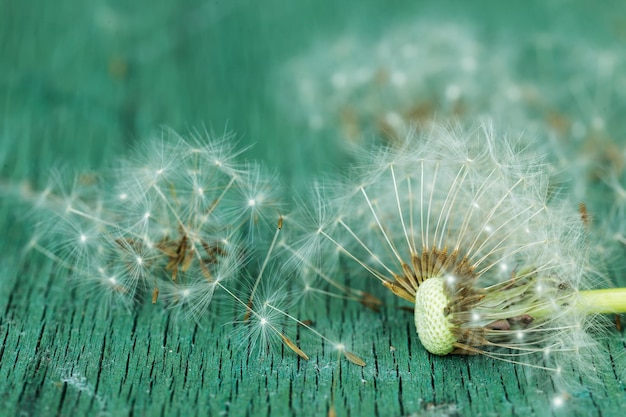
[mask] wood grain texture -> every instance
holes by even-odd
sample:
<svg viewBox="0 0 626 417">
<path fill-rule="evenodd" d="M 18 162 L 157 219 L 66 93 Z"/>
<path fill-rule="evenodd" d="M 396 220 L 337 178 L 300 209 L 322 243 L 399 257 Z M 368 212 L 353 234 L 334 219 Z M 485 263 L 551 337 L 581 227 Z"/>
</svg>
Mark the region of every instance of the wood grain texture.
<svg viewBox="0 0 626 417">
<path fill-rule="evenodd" d="M 24 206 L 1 198 L 0 213 L 0 416 L 129 416 L 327 416 L 332 405 L 339 416 L 622 416 L 626 403 L 622 369 L 614 369 L 598 392 L 567 398 L 563 407 L 554 407 L 555 390 L 542 372 L 481 357 L 434 357 L 423 350 L 416 337 L 411 314 L 401 310 L 394 300 L 378 314 L 353 304 L 327 300 L 313 310 L 293 311 L 300 317 L 312 320 L 322 333 L 344 340 L 367 364 L 364 369 L 337 358 L 337 353 L 302 329 L 297 339 L 312 359 L 304 361 L 285 348 L 248 355 L 232 324 L 208 318 L 200 323 L 182 320 L 148 303 L 130 312 L 118 307 L 106 308 L 99 295 L 71 282 L 66 273 L 37 253 L 21 254 L 29 236 Z M 339 163 L 333 148 L 313 146 L 284 124 L 284 117 L 269 104 L 267 76 L 275 62 L 314 42 L 306 35 L 321 28 L 343 28 L 361 2 L 303 1 L 297 6 L 286 6 L 280 1 L 252 2 L 180 1 L 140 1 L 96 8 L 80 1 L 43 2 L 8 0 L 0 4 L 0 40 L 4 57 L 0 65 L 1 173 L 15 181 L 30 179 L 35 185 L 44 183 L 50 168 L 58 163 L 78 169 L 100 168 L 162 124 L 181 129 L 205 124 L 219 132 L 224 125 L 242 133 L 244 144 L 257 142 L 256 155 L 280 170 L 295 184 L 327 164 Z M 626 355 L 623 334 L 614 331 L 606 342 L 609 353 L 594 360 L 605 362 Z M 402 16 L 406 0 L 387 13 L 387 2 L 367 1 L 365 17 Z"/>
<path fill-rule="evenodd" d="M 303 416 L 326 415 L 331 404 L 333 378 L 337 378 L 335 405 L 338 415 L 404 416 L 408 415 L 511 416 L 579 415 L 618 416 L 626 405 L 626 399 L 617 375 L 606 375 L 606 390 L 578 398 L 570 398 L 562 408 L 553 408 L 554 391 L 528 381 L 530 369 L 479 357 L 434 357 L 426 353 L 416 340 L 410 315 L 391 307 L 379 314 L 351 305 L 329 303 L 312 318 L 325 333 L 341 335 L 368 364 L 362 369 L 343 360 L 337 365 L 336 354 L 320 343 L 301 334 L 302 345 L 312 358 L 307 363 L 286 349 L 248 356 L 245 351 L 236 349 L 237 341 L 230 338 L 232 326 L 207 319 L 202 326 L 161 313 L 159 306 L 145 305 L 134 312 L 115 310 L 108 313 L 92 298 L 85 297 L 78 289 L 68 289 L 62 273 L 55 273 L 49 263 L 36 258 L 37 263 L 16 262 L 17 269 L 3 270 L 3 290 L 1 300 L 0 347 L 0 397 L 4 405 L 3 415 L 50 416 L 110 415 L 115 416 L 179 416 L 202 415 L 256 416 L 283 415 Z M 623 343 L 618 334 L 608 342 L 611 351 L 623 354 Z M 597 360 L 612 360 L 608 355 Z"/>
</svg>

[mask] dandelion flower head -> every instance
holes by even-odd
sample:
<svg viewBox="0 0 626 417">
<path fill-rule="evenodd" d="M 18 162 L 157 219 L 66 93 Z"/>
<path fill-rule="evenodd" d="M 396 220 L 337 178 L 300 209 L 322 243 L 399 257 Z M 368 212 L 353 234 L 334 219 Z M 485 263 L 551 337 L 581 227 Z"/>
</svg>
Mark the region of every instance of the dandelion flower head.
<svg viewBox="0 0 626 417">
<path fill-rule="evenodd" d="M 320 203 L 314 233 L 308 236 L 302 251 L 319 250 L 325 264 L 342 256 L 361 266 L 367 276 L 374 277 L 394 294 L 413 303 L 416 329 L 423 346 L 433 354 L 478 354 L 559 372 L 565 366 L 589 367 L 588 354 L 598 347 L 588 330 L 596 321 L 595 315 L 588 315 L 579 299 L 580 292 L 597 278 L 590 260 L 586 226 L 575 204 L 566 200 L 555 183 L 549 166 L 527 149 L 525 142 L 497 134 L 488 121 L 470 129 L 454 126 L 434 126 L 429 130 L 409 137 L 401 146 L 384 148 L 376 153 L 367 153 L 362 162 L 332 195 L 324 190 L 319 191 L 326 204 Z"/>
</svg>

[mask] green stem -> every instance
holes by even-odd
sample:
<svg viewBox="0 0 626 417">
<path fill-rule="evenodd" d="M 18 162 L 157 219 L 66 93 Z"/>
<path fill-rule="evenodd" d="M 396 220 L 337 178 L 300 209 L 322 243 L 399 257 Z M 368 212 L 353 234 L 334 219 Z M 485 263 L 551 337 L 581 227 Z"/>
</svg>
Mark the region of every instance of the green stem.
<svg viewBox="0 0 626 417">
<path fill-rule="evenodd" d="M 607 289 L 587 290 L 578 292 L 577 305 L 580 310 L 588 314 L 601 314 L 622 313 L 626 313 L 626 288 L 611 288 Z"/>
</svg>

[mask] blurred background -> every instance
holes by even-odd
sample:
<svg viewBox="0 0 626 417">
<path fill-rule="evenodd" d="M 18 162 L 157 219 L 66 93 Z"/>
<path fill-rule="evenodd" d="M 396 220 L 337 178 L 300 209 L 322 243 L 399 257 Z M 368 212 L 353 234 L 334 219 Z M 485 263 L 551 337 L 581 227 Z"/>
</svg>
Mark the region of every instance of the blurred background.
<svg viewBox="0 0 626 417">
<path fill-rule="evenodd" d="M 3 150 L 16 147 L 4 172 L 12 175 L 18 162 L 39 166 L 73 159 L 80 142 L 79 164 L 87 168 L 98 166 L 111 149 L 121 153 L 135 142 L 156 133 L 161 125 L 183 131 L 204 126 L 217 132 L 235 131 L 242 143 L 255 143 L 252 153 L 286 175 L 298 178 L 338 167 L 342 162 L 342 140 L 357 142 L 403 134 L 405 125 L 435 117 L 443 121 L 451 117 L 473 119 L 484 114 L 496 119 L 500 128 L 539 131 L 542 141 L 558 139 L 578 143 L 601 130 L 612 138 L 623 133 L 624 69 L 626 26 L 622 2 L 560 1 L 513 4 L 485 1 L 466 2 L 376 1 L 175 1 L 108 1 L 43 4 L 9 0 L 2 3 L 0 42 L 3 57 L 0 69 Z"/>
</svg>

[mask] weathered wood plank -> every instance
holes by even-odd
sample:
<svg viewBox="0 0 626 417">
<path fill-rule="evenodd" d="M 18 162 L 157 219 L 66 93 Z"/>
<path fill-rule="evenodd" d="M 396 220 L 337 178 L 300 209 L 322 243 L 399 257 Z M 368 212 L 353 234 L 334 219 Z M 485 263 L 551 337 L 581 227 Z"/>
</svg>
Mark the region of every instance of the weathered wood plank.
<svg viewBox="0 0 626 417">
<path fill-rule="evenodd" d="M 626 400 L 620 383 L 607 388 L 603 398 L 592 396 L 565 401 L 573 407 L 552 408 L 555 393 L 527 382 L 529 369 L 480 357 L 460 357 L 440 358 L 427 355 L 415 341 L 410 315 L 390 307 L 379 315 L 356 306 L 330 303 L 313 317 L 320 329 L 341 331 L 368 364 L 364 369 L 342 360 L 337 368 L 336 355 L 316 341 L 309 343 L 303 338 L 303 345 L 312 355 L 308 363 L 286 350 L 248 357 L 244 351 L 234 351 L 228 336 L 233 327 L 206 320 L 202 327 L 194 323 L 175 321 L 172 316 L 155 311 L 159 306 L 146 305 L 132 314 L 120 309 L 106 315 L 93 299 L 84 298 L 77 290 L 66 291 L 63 274 L 51 272 L 51 265 L 39 259 L 36 267 L 30 264 L 2 277 L 13 290 L 2 294 L 2 342 L 0 377 L 5 382 L 0 390 L 6 408 L 16 415 L 59 416 L 72 415 L 182 416 L 189 415 L 324 415 L 328 410 L 332 393 L 333 378 L 337 375 L 335 406 L 339 415 L 477 415 L 618 415 Z M 624 352 L 619 335 L 610 341 L 611 349 Z M 336 320 L 342 316 L 354 318 L 341 327 Z"/>
</svg>

